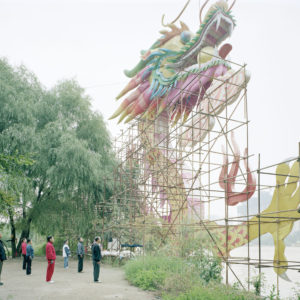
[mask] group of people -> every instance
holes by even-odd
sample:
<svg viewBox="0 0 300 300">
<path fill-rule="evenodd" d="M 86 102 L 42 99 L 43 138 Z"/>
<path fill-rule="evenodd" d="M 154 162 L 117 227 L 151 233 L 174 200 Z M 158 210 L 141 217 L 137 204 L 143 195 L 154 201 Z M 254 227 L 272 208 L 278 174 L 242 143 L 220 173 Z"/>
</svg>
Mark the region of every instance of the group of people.
<svg viewBox="0 0 300 300">
<path fill-rule="evenodd" d="M 54 242 L 54 236 L 47 236 L 46 253 L 46 259 L 48 263 L 47 267 L 46 278 L 46 283 L 54 283 L 52 277 L 54 272 L 56 256 L 56 252 L 53 244 Z M 32 262 L 34 257 L 34 251 L 31 239 L 23 238 L 21 246 L 23 259 L 23 263 L 22 266 L 23 270 L 26 270 L 26 275 L 31 275 Z M 94 283 L 100 283 L 99 277 L 100 273 L 100 262 L 102 257 L 101 252 L 101 247 L 100 245 L 101 241 L 101 237 L 95 237 L 94 242 L 91 248 L 92 252 Z M 81 236 L 78 240 L 77 248 L 78 266 L 78 272 L 81 273 L 83 272 L 83 264 L 85 252 L 83 244 L 83 239 Z M 68 270 L 68 263 L 71 252 L 68 244 L 68 240 L 65 240 L 63 246 L 62 253 L 64 260 L 64 268 Z M 1 281 L 1 274 L 3 262 L 7 259 L 3 243 L 1 240 L 2 236 L 0 232 L 0 286 L 4 284 Z"/>
</svg>

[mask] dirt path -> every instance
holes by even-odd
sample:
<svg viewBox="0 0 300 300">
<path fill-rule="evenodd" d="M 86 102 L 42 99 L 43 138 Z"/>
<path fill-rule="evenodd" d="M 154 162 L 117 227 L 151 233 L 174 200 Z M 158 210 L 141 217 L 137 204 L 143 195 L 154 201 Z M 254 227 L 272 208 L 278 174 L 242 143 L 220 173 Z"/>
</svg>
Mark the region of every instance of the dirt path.
<svg viewBox="0 0 300 300">
<path fill-rule="evenodd" d="M 92 262 L 86 258 L 84 265 L 84 273 L 77 273 L 77 264 L 76 260 L 71 260 L 69 264 L 69 269 L 65 270 L 63 267 L 63 262 L 60 257 L 56 262 L 54 276 L 53 275 L 54 284 L 45 283 L 46 261 L 40 258 L 34 258 L 31 276 L 26 276 L 22 268 L 20 259 L 6 261 L 3 266 L 2 276 L 3 286 L 0 286 L 0 300 L 6 300 L 10 299 L 15 300 L 20 299 L 24 300 L 53 299 L 57 300 L 66 299 L 77 299 L 84 300 L 88 299 L 143 300 L 152 300 L 157 299 L 150 293 L 142 291 L 135 287 L 129 285 L 124 276 L 124 270 L 117 268 L 113 268 L 106 265 L 101 265 L 101 269 L 100 278 L 103 283 L 94 283 L 92 275 Z"/>
</svg>

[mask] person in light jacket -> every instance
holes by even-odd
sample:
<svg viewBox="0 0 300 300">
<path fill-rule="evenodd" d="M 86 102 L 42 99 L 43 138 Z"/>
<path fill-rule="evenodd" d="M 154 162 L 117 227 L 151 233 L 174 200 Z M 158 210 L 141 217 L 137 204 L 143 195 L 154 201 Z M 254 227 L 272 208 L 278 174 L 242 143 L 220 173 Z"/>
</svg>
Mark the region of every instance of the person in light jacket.
<svg viewBox="0 0 300 300">
<path fill-rule="evenodd" d="M 70 253 L 70 249 L 68 245 L 68 240 L 65 240 L 64 243 L 63 250 L 62 250 L 64 261 L 64 268 L 67 269 L 68 269 L 68 261 L 71 251 Z"/>
<path fill-rule="evenodd" d="M 32 242 L 31 239 L 27 239 L 26 256 L 27 267 L 26 270 L 26 275 L 31 275 L 31 271 L 32 261 L 34 257 L 34 250 L 32 246 Z"/>
<path fill-rule="evenodd" d="M 83 238 L 81 237 L 79 237 L 78 240 L 77 248 L 78 264 L 78 272 L 81 273 L 83 269 L 84 250 L 83 242 Z"/>
</svg>

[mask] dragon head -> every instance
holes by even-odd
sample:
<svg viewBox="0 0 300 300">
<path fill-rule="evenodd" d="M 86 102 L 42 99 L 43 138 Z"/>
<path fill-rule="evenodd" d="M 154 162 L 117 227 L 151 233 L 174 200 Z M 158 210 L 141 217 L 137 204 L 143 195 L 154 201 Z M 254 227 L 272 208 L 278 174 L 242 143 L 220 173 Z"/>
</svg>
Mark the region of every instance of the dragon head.
<svg viewBox="0 0 300 300">
<path fill-rule="evenodd" d="M 141 51 L 142 57 L 138 64 L 131 70 L 125 70 L 125 75 L 133 78 L 117 97 L 119 99 L 132 89 L 137 88 L 134 92 L 125 99 L 119 108 L 111 118 L 118 117 L 121 113 L 121 120 L 128 116 L 127 121 L 132 119 L 143 113 L 147 112 L 147 115 L 158 107 L 160 112 L 170 105 L 172 111 L 178 103 L 178 99 L 172 94 L 172 91 L 185 88 L 189 85 L 192 89 L 188 92 L 204 92 L 203 87 L 208 88 L 209 82 L 198 82 L 198 86 L 191 83 L 195 76 L 213 68 L 213 73 L 209 72 L 211 81 L 211 77 L 223 75 L 230 66 L 224 60 L 232 48 L 230 44 L 225 44 L 218 49 L 218 48 L 231 34 L 235 25 L 235 22 L 231 14 L 231 9 L 233 5 L 228 9 L 227 1 L 221 0 L 212 5 L 207 12 L 203 21 L 201 19 L 201 15 L 204 8 L 208 1 L 205 2 L 200 11 L 200 28 L 194 35 L 189 29 L 182 21 L 179 28 L 174 23 L 163 25 L 169 29 L 160 31 L 162 35 L 147 51 Z M 194 97 L 189 93 L 185 99 L 180 100 L 184 107 L 185 112 L 190 111 L 199 100 Z M 216 67 L 222 65 L 222 70 L 218 73 Z M 181 108 L 179 115 L 183 112 Z"/>
</svg>

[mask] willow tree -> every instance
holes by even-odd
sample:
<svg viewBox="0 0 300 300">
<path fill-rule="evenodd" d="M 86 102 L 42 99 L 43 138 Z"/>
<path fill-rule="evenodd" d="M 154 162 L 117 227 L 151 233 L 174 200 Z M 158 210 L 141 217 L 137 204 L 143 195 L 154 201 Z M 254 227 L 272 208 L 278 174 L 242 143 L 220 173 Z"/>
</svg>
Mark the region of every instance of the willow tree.
<svg viewBox="0 0 300 300">
<path fill-rule="evenodd" d="M 20 231 L 20 239 L 29 236 L 32 224 L 44 234 L 55 233 L 66 234 L 69 227 L 78 234 L 84 234 L 89 228 L 95 224 L 94 218 L 101 218 L 101 204 L 105 198 L 108 202 L 112 191 L 112 173 L 115 166 L 115 161 L 111 146 L 110 136 L 101 114 L 93 112 L 91 108 L 90 99 L 76 81 L 72 80 L 60 82 L 50 90 L 44 89 L 35 76 L 24 67 L 13 68 L 4 60 L 0 60 L 0 152 L 9 154 L 17 151 L 21 154 L 31 153 L 35 163 L 26 170 L 26 175 L 29 183 L 20 187 L 19 196 L 21 200 L 13 208 L 13 219 Z"/>
</svg>

